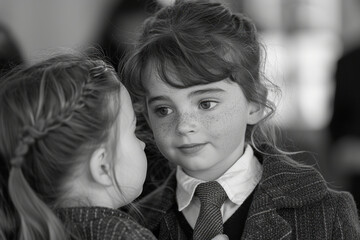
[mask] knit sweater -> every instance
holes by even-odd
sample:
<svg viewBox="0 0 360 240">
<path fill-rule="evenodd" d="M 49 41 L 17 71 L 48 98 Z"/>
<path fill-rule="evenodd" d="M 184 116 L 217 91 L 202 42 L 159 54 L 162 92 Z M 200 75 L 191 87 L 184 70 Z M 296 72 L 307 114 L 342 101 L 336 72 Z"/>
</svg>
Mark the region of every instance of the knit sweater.
<svg viewBox="0 0 360 240">
<path fill-rule="evenodd" d="M 93 240 L 97 239 L 102 240 L 106 240 L 110 239 L 117 240 L 119 239 L 124 240 L 150 240 L 155 238 L 150 231 L 142 227 L 137 223 L 127 214 L 119 210 L 101 207 L 74 207 L 70 208 L 62 208 L 56 209 L 56 214 L 64 223 L 67 228 L 78 236 L 83 240 Z"/>
</svg>

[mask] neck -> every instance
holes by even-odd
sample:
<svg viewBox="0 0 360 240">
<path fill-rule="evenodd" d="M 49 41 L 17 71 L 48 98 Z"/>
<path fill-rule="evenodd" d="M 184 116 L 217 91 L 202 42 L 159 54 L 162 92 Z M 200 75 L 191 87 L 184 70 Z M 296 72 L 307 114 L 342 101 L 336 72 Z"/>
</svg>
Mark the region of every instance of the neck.
<svg viewBox="0 0 360 240">
<path fill-rule="evenodd" d="M 244 145 L 242 145 L 226 158 L 219 162 L 215 165 L 208 169 L 196 171 L 191 171 L 184 169 L 183 169 L 185 173 L 194 178 L 199 179 L 205 181 L 211 181 L 216 180 L 220 177 L 237 162 L 244 153 Z"/>
</svg>

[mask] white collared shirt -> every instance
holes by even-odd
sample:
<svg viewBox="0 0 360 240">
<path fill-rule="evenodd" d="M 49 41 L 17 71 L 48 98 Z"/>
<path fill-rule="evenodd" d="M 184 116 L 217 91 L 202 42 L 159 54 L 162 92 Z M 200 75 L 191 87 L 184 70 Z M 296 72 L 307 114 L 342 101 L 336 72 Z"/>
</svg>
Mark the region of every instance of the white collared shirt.
<svg viewBox="0 0 360 240">
<path fill-rule="evenodd" d="M 220 177 L 216 181 L 223 187 L 227 194 L 228 198 L 222 206 L 221 210 L 223 218 L 223 222 L 230 218 L 252 192 L 261 179 L 262 173 L 262 166 L 254 154 L 251 146 L 247 144 L 243 155 Z M 178 206 L 178 210 L 183 212 L 186 219 L 191 227 L 194 228 L 200 209 L 200 202 L 198 198 L 193 196 L 197 186 L 205 181 L 191 177 L 184 172 L 178 165 L 176 174 L 177 184 L 176 195 Z"/>
</svg>

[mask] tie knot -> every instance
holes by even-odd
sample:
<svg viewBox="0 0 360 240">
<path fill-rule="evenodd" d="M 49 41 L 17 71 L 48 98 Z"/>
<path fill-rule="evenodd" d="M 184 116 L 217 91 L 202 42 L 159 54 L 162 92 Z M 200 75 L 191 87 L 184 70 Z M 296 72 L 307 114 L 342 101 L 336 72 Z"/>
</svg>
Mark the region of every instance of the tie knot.
<svg viewBox="0 0 360 240">
<path fill-rule="evenodd" d="M 227 198 L 227 195 L 225 191 L 219 183 L 215 181 L 209 181 L 211 182 L 202 183 L 197 186 L 195 193 L 196 196 L 199 197 L 201 204 L 211 203 L 219 207 L 220 208 Z"/>
</svg>

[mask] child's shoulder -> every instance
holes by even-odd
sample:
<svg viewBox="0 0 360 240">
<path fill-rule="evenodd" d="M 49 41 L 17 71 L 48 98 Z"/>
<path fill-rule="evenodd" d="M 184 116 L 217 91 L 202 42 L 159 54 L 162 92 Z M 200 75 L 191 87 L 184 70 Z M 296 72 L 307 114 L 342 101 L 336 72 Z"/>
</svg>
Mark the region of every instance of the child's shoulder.
<svg viewBox="0 0 360 240">
<path fill-rule="evenodd" d="M 332 204 L 336 203 L 338 201 L 353 202 L 351 194 L 334 190 L 330 188 L 320 172 L 313 166 L 300 163 L 294 160 L 288 156 L 282 155 L 273 156 L 269 155 L 262 158 L 263 171 L 263 175 L 258 186 L 272 198 L 274 202 L 284 207 L 294 208 L 309 205 L 323 201 Z"/>
<path fill-rule="evenodd" d="M 151 231 L 145 228 L 138 223 L 131 219 L 127 217 L 119 216 L 106 216 L 108 217 L 101 218 L 94 221 L 91 226 L 96 226 L 97 230 L 91 228 L 90 232 L 99 234 L 103 237 L 100 239 L 155 239 Z"/>
<path fill-rule="evenodd" d="M 97 236 L 102 238 L 100 239 L 155 239 L 151 232 L 136 222 L 127 214 L 120 210 L 101 207 L 75 207 L 71 208 L 67 208 L 57 209 L 56 212 L 59 218 L 64 222 L 66 226 L 70 226 L 72 231 L 86 239 L 90 236 Z"/>
<path fill-rule="evenodd" d="M 263 166 L 263 176 L 254 195 L 252 206 L 248 219 L 251 226 L 255 226 L 256 219 L 266 219 L 267 216 L 279 220 L 273 227 L 280 226 L 280 219 L 285 219 L 286 223 L 281 226 L 289 225 L 298 228 L 297 231 L 308 234 L 320 226 L 326 226 L 310 239 L 329 239 L 325 237 L 334 236 L 330 239 L 359 239 L 360 233 L 360 228 L 357 210 L 352 196 L 346 192 L 332 190 L 319 172 L 312 166 L 297 163 L 287 156 L 268 156 L 263 156 L 262 162 Z"/>
</svg>

